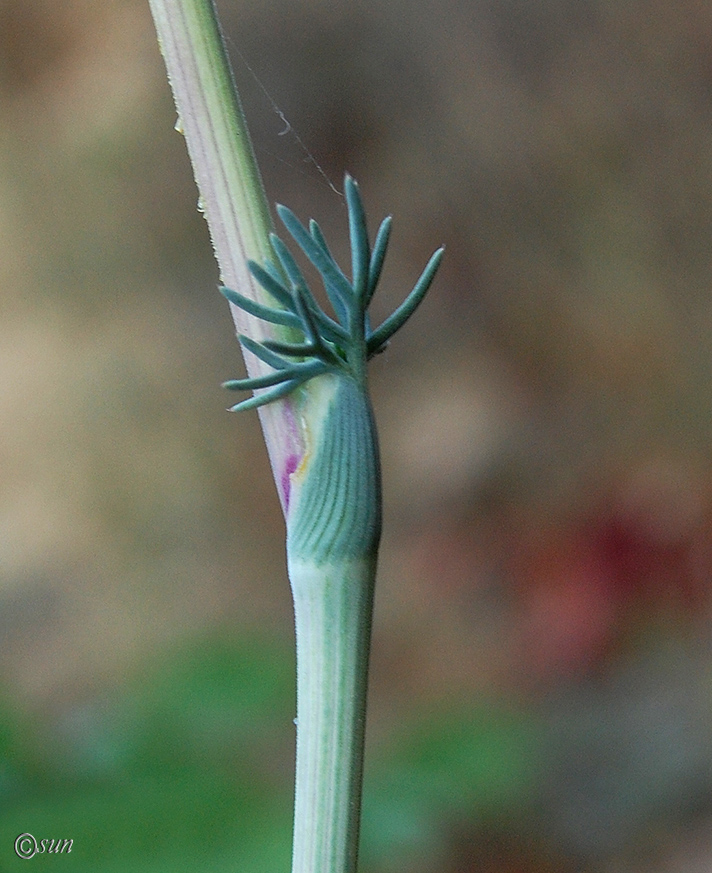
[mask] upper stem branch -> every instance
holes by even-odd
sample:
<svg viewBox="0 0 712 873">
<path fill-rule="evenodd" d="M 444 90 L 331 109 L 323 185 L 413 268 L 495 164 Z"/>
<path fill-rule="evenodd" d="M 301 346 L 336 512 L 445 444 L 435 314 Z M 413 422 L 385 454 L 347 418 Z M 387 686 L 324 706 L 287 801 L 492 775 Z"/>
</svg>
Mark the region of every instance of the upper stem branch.
<svg viewBox="0 0 712 873">
<path fill-rule="evenodd" d="M 201 206 L 208 224 L 223 284 L 260 303 L 274 305 L 246 267 L 249 260 L 263 263 L 270 253 L 269 236 L 271 225 L 268 206 L 212 0 L 149 0 L 179 117 L 179 127 L 184 134 L 200 195 Z M 300 457 L 303 452 L 302 437 L 291 410 L 289 399 L 260 408 L 261 422 L 281 502 L 285 509 L 285 474 L 294 456 Z M 238 307 L 230 306 L 238 331 L 259 340 L 282 337 L 278 328 L 247 316 Z M 270 371 L 254 355 L 246 354 L 246 365 L 250 376 L 256 376 Z"/>
</svg>

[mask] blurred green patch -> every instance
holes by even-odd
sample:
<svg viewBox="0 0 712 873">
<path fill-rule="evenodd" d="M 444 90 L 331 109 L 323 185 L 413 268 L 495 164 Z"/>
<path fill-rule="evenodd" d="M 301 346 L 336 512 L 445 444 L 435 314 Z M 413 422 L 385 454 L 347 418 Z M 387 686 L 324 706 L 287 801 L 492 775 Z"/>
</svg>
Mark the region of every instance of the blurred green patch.
<svg viewBox="0 0 712 873">
<path fill-rule="evenodd" d="M 438 857 L 446 857 L 450 835 L 464 830 L 470 833 L 511 821 L 526 813 L 540 774 L 542 730 L 531 713 L 503 707 L 501 702 L 490 701 L 476 706 L 458 706 L 415 718 L 412 724 L 403 727 L 391 743 L 368 759 L 363 822 L 364 860 L 383 870 L 436 869 Z"/>
<path fill-rule="evenodd" d="M 260 641 L 221 639 L 202 640 L 161 660 L 144 676 L 133 679 L 114 698 L 98 697 L 46 721 L 20 725 L 21 718 L 5 711 L 0 722 L 4 779 L 0 825 L 0 869 L 14 869 L 23 862 L 13 855 L 12 844 L 19 833 L 30 832 L 37 838 L 72 838 L 71 869 L 100 871 L 239 870 L 289 869 L 291 810 L 292 731 L 283 729 L 293 705 L 291 652 Z M 38 865 L 66 863 L 62 858 L 38 855 L 31 860 Z"/>
</svg>

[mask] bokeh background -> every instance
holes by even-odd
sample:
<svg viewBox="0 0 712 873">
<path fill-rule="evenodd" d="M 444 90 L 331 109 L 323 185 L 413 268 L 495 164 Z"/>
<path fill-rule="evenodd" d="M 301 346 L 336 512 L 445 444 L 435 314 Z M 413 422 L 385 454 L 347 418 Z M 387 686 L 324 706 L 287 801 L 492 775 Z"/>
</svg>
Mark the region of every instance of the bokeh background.
<svg viewBox="0 0 712 873">
<path fill-rule="evenodd" d="M 220 10 L 269 196 L 319 220 L 342 255 L 346 252 L 345 209 L 316 166 L 339 187 L 344 169 L 359 178 L 373 223 L 393 211 L 396 233 L 375 313 L 383 316 L 398 303 L 437 244 L 446 243 L 447 257 L 427 302 L 371 372 L 385 467 L 385 532 L 375 618 L 361 869 L 366 873 L 704 873 L 712 869 L 712 455 L 712 6 L 698 0 L 380 0 L 219 0 Z M 0 0 L 0 871 L 20 868 L 11 846 L 18 833 L 75 840 L 71 856 L 33 859 L 36 869 L 59 865 L 79 871 L 278 871 L 289 866 L 294 742 L 293 633 L 280 512 L 255 414 L 229 416 L 220 382 L 243 372 L 182 140 L 145 0 Z"/>
</svg>

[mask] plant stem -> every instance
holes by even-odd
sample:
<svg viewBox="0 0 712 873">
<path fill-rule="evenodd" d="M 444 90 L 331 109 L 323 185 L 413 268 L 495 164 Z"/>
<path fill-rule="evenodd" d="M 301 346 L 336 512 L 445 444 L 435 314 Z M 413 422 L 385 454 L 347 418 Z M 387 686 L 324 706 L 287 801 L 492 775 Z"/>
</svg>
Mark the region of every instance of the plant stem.
<svg viewBox="0 0 712 873">
<path fill-rule="evenodd" d="M 363 759 L 368 663 L 375 568 L 366 561 L 357 560 L 331 569 L 292 565 L 290 573 L 296 616 L 298 693 L 297 724 L 297 762 L 292 873 L 354 873 L 357 863 Z"/>
<path fill-rule="evenodd" d="M 375 427 L 365 387 L 365 373 L 359 373 L 358 387 L 351 377 L 319 377 L 306 386 L 297 417 L 288 398 L 261 407 L 263 429 L 287 523 L 289 576 L 294 598 L 297 645 L 297 749 L 293 873 L 355 873 L 358 845 L 369 646 L 377 548 L 380 535 L 380 475 Z M 248 258 L 262 264 L 270 256 L 268 236 L 270 224 L 264 193 L 226 55 L 212 0 L 149 0 L 224 284 L 250 299 L 274 306 L 247 270 Z M 238 330 L 259 340 L 266 337 L 265 321 L 246 317 L 233 306 Z M 251 354 L 246 361 L 251 376 L 265 371 Z M 366 349 L 359 349 L 365 367 Z"/>
<path fill-rule="evenodd" d="M 269 234 L 271 227 L 268 205 L 212 0 L 149 0 L 179 117 L 177 127 L 184 133 L 200 197 L 200 206 L 207 221 L 223 284 L 258 302 L 275 305 L 247 270 L 248 258 L 261 263 L 270 255 Z M 265 439 L 282 507 L 286 508 L 286 473 L 291 458 L 302 455 L 305 447 L 288 399 L 261 408 L 259 412 Z M 280 338 L 279 331 L 231 306 L 237 330 L 255 339 Z M 245 356 L 248 373 L 254 377 L 270 371 L 268 367 L 248 352 Z"/>
<path fill-rule="evenodd" d="M 320 441 L 303 484 L 296 483 L 293 507 L 288 523 L 287 552 L 289 573 L 295 606 L 298 681 L 297 786 L 294 823 L 293 873 L 355 873 L 358 849 L 369 650 L 378 546 L 381 532 L 381 477 L 376 430 L 367 391 L 349 377 L 332 377 L 332 387 L 326 378 L 327 409 Z"/>
</svg>

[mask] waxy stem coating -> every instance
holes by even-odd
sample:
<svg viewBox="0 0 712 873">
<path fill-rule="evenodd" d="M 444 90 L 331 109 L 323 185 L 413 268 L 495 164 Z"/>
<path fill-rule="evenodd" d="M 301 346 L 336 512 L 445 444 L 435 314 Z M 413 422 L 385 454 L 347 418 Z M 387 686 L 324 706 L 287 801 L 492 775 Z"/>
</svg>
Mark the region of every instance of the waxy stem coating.
<svg viewBox="0 0 712 873">
<path fill-rule="evenodd" d="M 377 436 L 371 405 L 366 388 L 349 376 L 326 375 L 319 379 L 324 383 L 322 397 L 319 401 L 324 407 L 314 446 L 291 477 L 290 504 L 287 520 L 287 561 L 306 561 L 316 565 L 335 564 L 345 560 L 366 559 L 376 555 L 381 533 L 381 483 Z"/>
<path fill-rule="evenodd" d="M 366 388 L 350 376 L 325 375 L 314 380 L 312 396 L 317 398 L 309 419 L 317 422 L 316 445 L 293 475 L 287 523 L 287 550 L 289 577 L 294 600 L 297 649 L 297 749 L 293 873 L 355 873 L 359 832 L 369 649 L 377 552 L 381 529 L 381 484 L 376 430 Z"/>
</svg>

